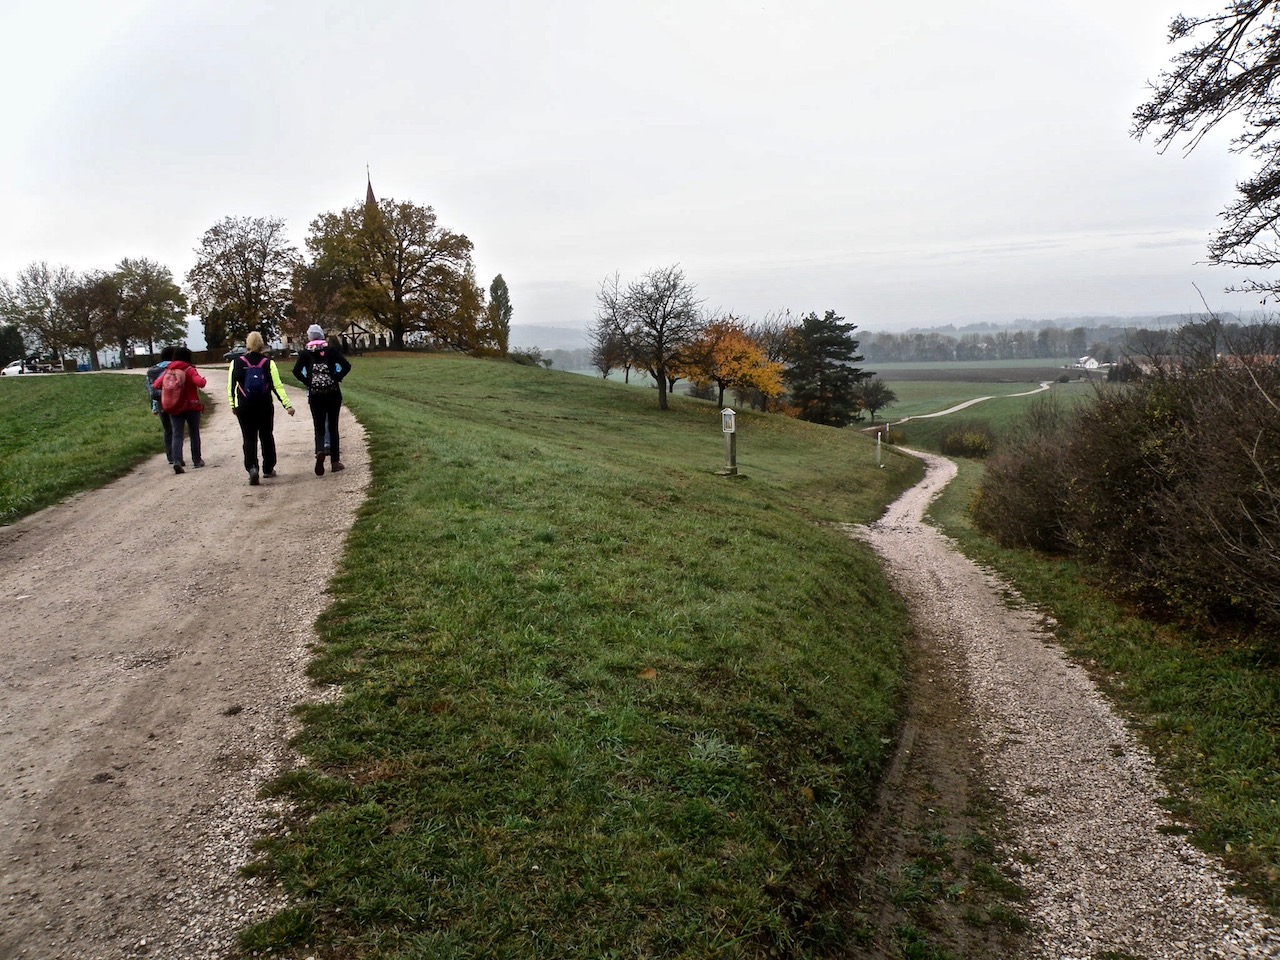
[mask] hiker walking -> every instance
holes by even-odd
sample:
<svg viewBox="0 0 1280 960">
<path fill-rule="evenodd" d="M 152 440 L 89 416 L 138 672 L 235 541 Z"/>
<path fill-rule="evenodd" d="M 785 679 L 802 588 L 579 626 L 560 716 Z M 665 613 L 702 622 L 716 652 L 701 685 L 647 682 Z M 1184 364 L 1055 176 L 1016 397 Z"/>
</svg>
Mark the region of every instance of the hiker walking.
<svg viewBox="0 0 1280 960">
<path fill-rule="evenodd" d="M 146 377 L 152 412 L 158 416 L 162 426 L 165 450 L 167 462 L 172 464 L 171 444 L 172 440 L 172 426 L 170 415 L 161 408 L 161 392 L 158 381 L 165 369 L 174 358 L 176 348 L 171 345 L 163 348 L 160 355 L 160 361 L 147 370 Z"/>
<path fill-rule="evenodd" d="M 197 392 L 208 383 L 193 365 L 193 354 L 189 348 L 182 346 L 175 348 L 174 358 L 159 377 L 161 410 L 169 415 L 171 423 L 170 461 L 176 474 L 184 473 L 183 449 L 185 431 L 189 429 L 192 464 L 196 469 L 205 465 L 201 457 L 200 430 L 200 417 L 203 407 Z"/>
<path fill-rule="evenodd" d="M 308 389 L 308 401 L 314 426 L 316 459 L 314 471 L 317 476 L 324 476 L 326 455 L 331 461 L 331 469 L 335 472 L 345 469 L 340 457 L 340 443 L 338 423 L 342 400 L 340 384 L 350 370 L 350 363 L 340 350 L 328 343 L 321 326 L 313 324 L 307 330 L 308 343 L 299 353 L 292 372 Z"/>
<path fill-rule="evenodd" d="M 227 394 L 232 413 L 237 417 L 242 435 L 244 463 L 251 485 L 259 485 L 260 467 L 262 477 L 274 479 L 277 455 L 273 432 L 274 408 L 272 397 L 277 397 L 290 416 L 294 416 L 295 412 L 282 383 L 276 362 L 265 354 L 265 342 L 259 331 L 252 331 L 247 335 L 245 343 L 247 353 L 234 359 L 228 368 Z M 261 464 L 259 460 L 259 444 L 261 448 Z"/>
</svg>

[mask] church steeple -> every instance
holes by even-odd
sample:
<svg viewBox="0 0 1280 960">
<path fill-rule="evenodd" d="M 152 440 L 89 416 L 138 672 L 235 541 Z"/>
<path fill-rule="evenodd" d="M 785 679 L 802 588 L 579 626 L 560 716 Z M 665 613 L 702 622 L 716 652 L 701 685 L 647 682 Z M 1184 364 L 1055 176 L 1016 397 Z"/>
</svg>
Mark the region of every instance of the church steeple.
<svg viewBox="0 0 1280 960">
<path fill-rule="evenodd" d="M 367 189 L 365 202 L 367 207 L 372 207 L 376 208 L 377 202 L 371 183 L 371 178 L 368 165 L 366 165 L 367 181 Z"/>
</svg>

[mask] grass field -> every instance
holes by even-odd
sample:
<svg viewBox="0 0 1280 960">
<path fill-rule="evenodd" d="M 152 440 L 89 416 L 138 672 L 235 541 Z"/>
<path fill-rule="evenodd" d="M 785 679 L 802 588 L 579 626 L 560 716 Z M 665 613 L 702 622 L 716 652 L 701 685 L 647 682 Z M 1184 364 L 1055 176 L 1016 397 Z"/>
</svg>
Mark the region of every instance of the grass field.
<svg viewBox="0 0 1280 960">
<path fill-rule="evenodd" d="M 661 413 L 654 392 L 557 372 L 458 358 L 365 358 L 343 391 L 370 436 L 374 482 L 321 626 L 314 677 L 343 687 L 341 701 L 308 709 L 299 744 L 310 764 L 275 786 L 298 813 L 266 851 L 262 869 L 279 878 L 297 906 L 245 933 L 247 949 L 342 946 L 346 957 L 820 956 L 841 951 L 865 922 L 844 898 L 857 858 L 857 832 L 897 724 L 906 616 L 869 551 L 820 522 L 870 519 L 920 471 L 898 455 L 877 471 L 867 438 L 775 417 L 740 414 L 739 479 L 719 477 L 724 445 L 716 405 L 678 397 Z"/>
<path fill-rule="evenodd" d="M 1067 384 L 1054 383 L 1048 391 L 1028 396 L 1010 396 L 1034 388 L 1024 384 L 1008 385 L 1003 395 L 994 395 L 990 383 L 967 385 L 975 396 L 993 395 L 992 399 L 984 401 L 951 415 L 910 420 L 893 428 L 903 434 L 906 446 L 939 453 L 943 431 L 963 421 L 975 421 L 987 424 L 998 439 L 1006 435 L 1023 419 L 1029 404 L 1036 402 L 1057 402 L 1069 405 L 1088 402 L 1095 394 L 1095 386 L 1087 381 L 1073 381 Z M 919 417 L 923 414 L 946 408 L 971 397 L 953 398 L 964 393 L 960 385 L 942 383 L 932 392 L 923 390 L 915 406 L 922 412 L 910 415 Z M 891 414 L 888 419 L 891 423 L 898 418 Z"/>
<path fill-rule="evenodd" d="M 894 452 L 880 471 L 865 437 L 744 411 L 739 414 L 739 479 L 716 477 L 724 447 L 715 405 L 679 397 L 661 414 L 652 391 L 503 363 L 419 356 L 363 358 L 345 393 L 369 432 L 375 480 L 327 612 L 320 613 L 316 679 L 342 685 L 343 699 L 308 710 L 300 743 L 310 764 L 273 787 L 297 807 L 256 868 L 278 877 L 296 906 L 245 933 L 246 950 L 296 952 L 306 943 L 331 956 L 822 956 L 858 942 L 866 921 L 842 899 L 859 821 L 896 724 L 905 616 L 866 550 L 827 531 L 823 520 L 869 520 L 920 472 Z M 964 510 L 982 465 L 961 460 L 960 480 L 940 498 L 934 514 L 972 555 L 1002 571 L 1060 622 L 1062 639 L 1126 708 L 1168 770 L 1174 805 L 1203 845 L 1239 868 L 1256 897 L 1280 911 L 1279 690 L 1275 666 L 1244 639 L 1184 635 L 1109 604 L 1088 587 L 1087 572 L 1037 555 L 998 550 L 970 529 Z M 133 376 L 73 376 L 0 380 L 0 523 L 111 479 L 159 450 L 159 429 Z M 1009 430 L 1033 398 L 1002 397 L 962 413 Z M 925 413 L 959 402 L 954 382 L 911 394 Z M 942 418 L 905 424 L 908 444 L 934 449 Z M 1083 403 L 1089 387 L 1072 383 L 1060 395 Z M 985 379 L 964 391 L 996 393 Z"/>
<path fill-rule="evenodd" d="M 1017 382 L 971 382 L 959 381 L 904 380 L 889 382 L 890 387 L 898 398 L 895 402 L 877 413 L 877 420 L 887 420 L 891 423 L 906 418 L 936 413 L 961 403 L 983 397 L 1000 397 L 1035 389 L 1037 384 Z"/>
<path fill-rule="evenodd" d="M 142 379 L 134 375 L 67 375 L 0 377 L 0 524 L 8 524 L 80 492 L 97 487 L 126 473 L 143 460 L 164 450 L 159 420 L 151 413 Z"/>
</svg>

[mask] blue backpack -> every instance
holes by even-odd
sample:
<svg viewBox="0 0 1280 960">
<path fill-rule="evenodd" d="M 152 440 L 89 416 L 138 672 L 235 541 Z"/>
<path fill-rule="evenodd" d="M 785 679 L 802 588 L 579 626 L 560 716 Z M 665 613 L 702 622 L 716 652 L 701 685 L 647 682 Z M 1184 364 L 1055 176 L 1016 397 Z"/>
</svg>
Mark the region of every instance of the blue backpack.
<svg viewBox="0 0 1280 960">
<path fill-rule="evenodd" d="M 243 384 L 239 386 L 242 404 L 247 403 L 257 406 L 265 401 L 269 402 L 270 386 L 267 375 L 268 358 L 264 357 L 255 365 L 244 359 L 245 371 Z"/>
</svg>

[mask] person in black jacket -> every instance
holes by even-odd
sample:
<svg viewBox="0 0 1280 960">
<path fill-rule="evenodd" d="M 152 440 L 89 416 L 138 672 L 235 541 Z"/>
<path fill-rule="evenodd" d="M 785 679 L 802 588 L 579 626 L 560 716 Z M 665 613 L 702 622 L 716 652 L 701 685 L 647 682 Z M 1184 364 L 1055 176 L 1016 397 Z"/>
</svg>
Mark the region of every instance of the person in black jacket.
<svg viewBox="0 0 1280 960">
<path fill-rule="evenodd" d="M 258 331 L 251 331 L 246 338 L 246 354 L 234 359 L 228 367 L 228 398 L 232 411 L 237 417 L 242 435 L 244 463 L 251 485 L 259 485 L 259 463 L 258 448 L 261 443 L 261 476 L 274 478 L 277 455 L 273 431 L 274 407 L 272 396 L 277 397 L 290 416 L 296 414 L 283 385 L 275 361 L 265 356 L 265 340 Z"/>
<path fill-rule="evenodd" d="M 315 475 L 324 476 L 326 455 L 331 459 L 331 469 L 336 472 L 345 469 L 340 457 L 339 414 L 342 403 L 340 384 L 350 370 L 350 363 L 340 350 L 326 342 L 323 330 L 313 323 L 307 330 L 308 342 L 305 349 L 299 351 L 292 373 L 295 378 L 306 385 L 315 434 Z"/>
</svg>

